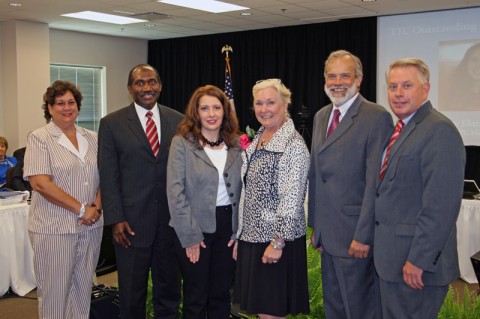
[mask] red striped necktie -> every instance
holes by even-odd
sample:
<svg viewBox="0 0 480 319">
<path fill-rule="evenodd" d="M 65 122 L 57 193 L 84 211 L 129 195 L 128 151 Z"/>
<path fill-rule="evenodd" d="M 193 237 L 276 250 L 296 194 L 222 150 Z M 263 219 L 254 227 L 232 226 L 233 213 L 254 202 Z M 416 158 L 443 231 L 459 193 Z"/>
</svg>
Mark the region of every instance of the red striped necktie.
<svg viewBox="0 0 480 319">
<path fill-rule="evenodd" d="M 386 171 L 388 164 L 389 157 L 391 148 L 403 129 L 404 123 L 402 120 L 399 120 L 396 125 L 393 133 L 389 141 L 388 145 L 386 149 L 385 156 L 381 167 L 381 171 L 379 177 L 381 181 Z"/>
<path fill-rule="evenodd" d="M 333 117 L 329 127 L 328 126 L 327 134 L 327 138 L 330 136 L 337 127 L 339 125 L 340 119 L 339 121 L 341 113 L 340 112 L 337 108 L 336 110 L 335 108 Z"/>
<path fill-rule="evenodd" d="M 153 113 L 149 110 L 146 114 L 147 119 L 146 126 L 146 134 L 155 157 L 158 157 L 159 147 L 159 142 L 157 128 L 153 119 L 152 118 Z"/>
</svg>

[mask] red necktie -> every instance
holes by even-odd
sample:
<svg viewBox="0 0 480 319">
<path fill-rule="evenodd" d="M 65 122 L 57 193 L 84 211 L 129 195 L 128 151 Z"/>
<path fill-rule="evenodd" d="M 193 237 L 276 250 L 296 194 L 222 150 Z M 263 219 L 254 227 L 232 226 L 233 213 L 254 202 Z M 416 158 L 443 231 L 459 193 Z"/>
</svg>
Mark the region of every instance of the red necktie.
<svg viewBox="0 0 480 319">
<path fill-rule="evenodd" d="M 386 171 L 388 165 L 388 161 L 390 153 L 392 146 L 400 134 L 404 125 L 403 121 L 399 120 L 396 125 L 393 133 L 389 141 L 389 143 L 386 149 L 385 156 L 381 167 L 381 171 L 379 177 L 381 181 Z"/>
<path fill-rule="evenodd" d="M 341 114 L 339 110 L 335 108 L 333 117 L 329 127 L 327 131 L 327 139 L 331 134 L 337 127 L 340 121 L 339 120 Z"/>
<path fill-rule="evenodd" d="M 158 157 L 159 147 L 159 143 L 157 129 L 154 121 L 152 118 L 153 113 L 149 110 L 146 114 L 147 119 L 146 128 L 146 134 L 155 157 Z"/>
</svg>

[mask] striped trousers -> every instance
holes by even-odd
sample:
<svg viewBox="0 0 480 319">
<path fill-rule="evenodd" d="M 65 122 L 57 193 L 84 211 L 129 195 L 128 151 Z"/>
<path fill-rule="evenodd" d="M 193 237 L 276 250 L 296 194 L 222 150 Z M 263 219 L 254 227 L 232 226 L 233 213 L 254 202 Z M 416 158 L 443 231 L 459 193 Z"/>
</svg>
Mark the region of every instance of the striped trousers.
<svg viewBox="0 0 480 319">
<path fill-rule="evenodd" d="M 40 319 L 89 319 L 93 275 L 98 261 L 103 230 L 102 226 L 73 234 L 46 234 L 29 232 L 31 242 L 34 253 L 34 268 L 37 284 L 37 293 L 39 305 L 38 311 Z"/>
</svg>

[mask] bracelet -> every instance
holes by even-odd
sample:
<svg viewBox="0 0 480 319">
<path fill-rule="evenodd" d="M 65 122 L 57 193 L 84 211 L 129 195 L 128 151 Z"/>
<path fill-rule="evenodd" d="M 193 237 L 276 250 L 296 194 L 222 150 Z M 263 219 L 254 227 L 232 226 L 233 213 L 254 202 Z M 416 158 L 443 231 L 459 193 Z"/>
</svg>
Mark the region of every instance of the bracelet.
<svg viewBox="0 0 480 319">
<path fill-rule="evenodd" d="M 277 250 L 282 250 L 284 248 L 285 244 L 284 242 L 279 241 L 278 242 L 276 238 L 273 238 L 270 243 L 273 248 Z"/>
<path fill-rule="evenodd" d="M 85 204 L 83 203 L 82 202 L 81 207 L 79 213 L 78 218 L 81 219 L 85 213 L 86 209 L 85 208 Z"/>
</svg>

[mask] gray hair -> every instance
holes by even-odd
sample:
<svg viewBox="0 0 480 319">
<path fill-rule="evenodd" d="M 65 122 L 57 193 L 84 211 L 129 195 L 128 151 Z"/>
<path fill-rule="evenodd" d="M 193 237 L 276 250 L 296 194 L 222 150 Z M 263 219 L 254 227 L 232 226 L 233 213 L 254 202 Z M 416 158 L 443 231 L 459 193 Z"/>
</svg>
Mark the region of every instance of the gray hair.
<svg viewBox="0 0 480 319">
<path fill-rule="evenodd" d="M 341 58 L 346 56 L 350 56 L 353 60 L 355 65 L 355 78 L 362 77 L 363 77 L 363 71 L 362 64 L 359 58 L 353 54 L 348 51 L 344 50 L 338 50 L 330 53 L 328 57 L 325 62 L 324 73 L 325 78 L 327 75 L 327 66 L 330 61 L 337 58 Z"/>
<path fill-rule="evenodd" d="M 390 75 L 391 71 L 396 68 L 407 67 L 414 67 L 418 72 L 419 79 L 422 84 L 429 82 L 430 76 L 430 72 L 428 66 L 422 60 L 415 58 L 402 58 L 395 61 L 391 63 L 386 72 L 385 76 L 387 83 Z"/>
</svg>

